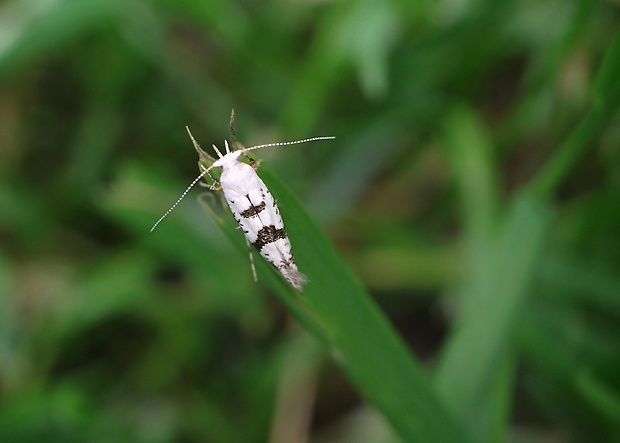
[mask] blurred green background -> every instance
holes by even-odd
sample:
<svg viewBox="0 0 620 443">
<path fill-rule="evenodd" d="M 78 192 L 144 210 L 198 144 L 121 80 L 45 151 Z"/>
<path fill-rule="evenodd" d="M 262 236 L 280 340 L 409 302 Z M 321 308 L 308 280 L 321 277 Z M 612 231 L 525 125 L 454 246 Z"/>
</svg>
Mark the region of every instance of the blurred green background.
<svg viewBox="0 0 620 443">
<path fill-rule="evenodd" d="M 620 442 L 620 114 L 620 6 L 616 1 L 524 0 L 318 1 L 130 0 L 12 0 L 0 4 L 0 442 L 382 442 L 411 441 Z M 237 138 L 246 145 L 331 135 L 337 140 L 256 151 L 269 184 L 273 183 L 300 267 L 312 280 L 303 298 L 294 293 L 261 261 L 258 284 L 254 283 L 241 236 L 217 217 L 217 201 L 205 204 L 197 187 L 151 235 L 149 229 L 197 175 L 196 155 L 184 128 L 187 124 L 203 147 L 224 145 L 231 108 L 236 110 Z M 390 323 L 407 348 L 394 338 Z"/>
</svg>

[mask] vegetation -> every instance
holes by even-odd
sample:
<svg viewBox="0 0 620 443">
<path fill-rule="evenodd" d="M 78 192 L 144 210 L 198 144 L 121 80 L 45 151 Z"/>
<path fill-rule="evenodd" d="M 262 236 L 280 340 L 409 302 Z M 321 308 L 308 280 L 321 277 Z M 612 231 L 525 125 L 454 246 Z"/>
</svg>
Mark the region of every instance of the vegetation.
<svg viewBox="0 0 620 443">
<path fill-rule="evenodd" d="M 466 442 L 619 441 L 620 430 L 620 132 L 620 12 L 614 2 L 509 0 L 386 2 L 363 0 L 324 2 L 157 0 L 8 0 L 0 8 L 0 442 Z M 252 281 L 246 244 L 218 195 L 197 187 L 151 235 L 148 230 L 199 173 L 186 124 L 203 147 L 224 145 L 231 107 L 236 109 L 237 138 L 247 145 L 334 134 L 336 140 L 256 151 L 261 175 L 278 200 L 300 269 L 311 279 L 303 296 L 297 293 L 255 253 L 259 282 Z"/>
</svg>

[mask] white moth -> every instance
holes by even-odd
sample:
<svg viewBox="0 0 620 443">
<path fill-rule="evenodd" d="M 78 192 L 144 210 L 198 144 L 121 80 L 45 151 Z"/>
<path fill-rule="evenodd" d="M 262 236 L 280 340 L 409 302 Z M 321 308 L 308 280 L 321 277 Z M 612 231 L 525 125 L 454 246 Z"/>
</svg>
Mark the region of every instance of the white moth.
<svg viewBox="0 0 620 443">
<path fill-rule="evenodd" d="M 266 260 L 273 265 L 294 288 L 303 294 L 303 286 L 308 279 L 298 270 L 277 204 L 268 188 L 255 171 L 256 167 L 238 160 L 241 155 L 247 156 L 248 151 L 275 146 L 282 146 L 336 138 L 331 136 L 323 137 L 316 137 L 295 141 L 271 143 L 231 151 L 228 142 L 225 140 L 225 154 L 221 153 L 215 145 L 212 145 L 219 158 L 215 159 L 205 152 L 195 140 L 188 127 L 186 128 L 199 156 L 200 175 L 192 182 L 170 209 L 167 210 L 151 229 L 151 233 L 163 219 L 175 208 L 195 184 L 208 175 L 214 183 L 208 186 L 213 190 L 221 189 L 233 215 L 244 235 L 247 243 L 253 245 Z M 231 139 L 234 149 L 236 142 L 234 128 L 234 110 L 232 112 L 230 126 Z M 219 183 L 209 172 L 214 168 L 221 168 Z M 249 252 L 254 279 L 257 279 L 251 252 Z M 211 164 L 206 168 L 203 162 Z"/>
</svg>

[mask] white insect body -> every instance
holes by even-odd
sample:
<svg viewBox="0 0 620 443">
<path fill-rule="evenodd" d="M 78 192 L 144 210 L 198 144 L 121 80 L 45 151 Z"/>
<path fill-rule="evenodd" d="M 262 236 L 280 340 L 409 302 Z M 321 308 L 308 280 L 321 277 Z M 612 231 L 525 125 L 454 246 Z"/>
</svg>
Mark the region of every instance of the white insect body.
<svg viewBox="0 0 620 443">
<path fill-rule="evenodd" d="M 246 155 L 247 151 L 273 146 L 281 146 L 334 138 L 336 137 L 317 137 L 296 141 L 265 144 L 231 151 L 227 142 L 225 142 L 226 153 L 222 154 L 214 144 L 213 147 L 219 158 L 215 159 L 202 150 L 187 127 L 187 130 L 200 157 L 199 166 L 201 173 L 182 194 L 175 204 L 156 222 L 151 231 L 173 210 L 195 184 L 208 174 L 215 183 L 209 187 L 214 190 L 220 187 L 235 219 L 243 231 L 247 243 L 253 245 L 265 259 L 273 265 L 293 287 L 302 292 L 307 279 L 298 269 L 293 256 L 290 242 L 287 235 L 275 200 L 266 185 L 256 173 L 254 167 L 239 160 L 240 155 Z M 214 168 L 222 168 L 218 186 L 210 171 Z M 234 127 L 234 112 L 232 113 L 230 129 L 234 147 L 235 142 Z M 210 162 L 211 166 L 205 167 L 202 162 Z M 256 281 L 256 275 L 252 261 L 252 270 Z"/>
</svg>

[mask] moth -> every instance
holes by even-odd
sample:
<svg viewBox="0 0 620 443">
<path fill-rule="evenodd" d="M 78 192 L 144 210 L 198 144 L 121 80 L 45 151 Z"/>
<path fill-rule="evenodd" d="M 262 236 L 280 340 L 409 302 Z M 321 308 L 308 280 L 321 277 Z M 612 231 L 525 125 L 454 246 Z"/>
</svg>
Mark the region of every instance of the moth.
<svg viewBox="0 0 620 443">
<path fill-rule="evenodd" d="M 218 157 L 217 159 L 205 152 L 195 140 L 188 127 L 186 128 L 199 157 L 198 165 L 201 172 L 181 195 L 177 201 L 159 219 L 150 230 L 151 233 L 157 226 L 181 201 L 198 182 L 208 176 L 213 183 L 206 183 L 211 190 L 221 190 L 236 221 L 243 232 L 250 251 L 250 259 L 254 280 L 257 280 L 250 244 L 253 245 L 263 258 L 273 265 L 291 285 L 301 293 L 307 280 L 306 276 L 299 271 L 292 253 L 291 243 L 288 237 L 276 202 L 268 188 L 256 172 L 259 165 L 247 156 L 247 152 L 267 147 L 292 145 L 320 140 L 335 139 L 333 136 L 314 137 L 295 141 L 271 143 L 233 150 L 237 144 L 234 127 L 234 110 L 232 111 L 229 129 L 233 151 L 226 140 L 224 154 L 214 145 L 212 145 Z M 215 179 L 210 172 L 215 168 L 221 168 L 219 180 Z M 250 164 L 240 161 L 241 155 L 249 159 Z"/>
</svg>

